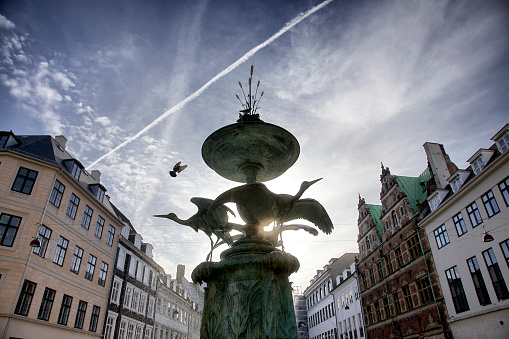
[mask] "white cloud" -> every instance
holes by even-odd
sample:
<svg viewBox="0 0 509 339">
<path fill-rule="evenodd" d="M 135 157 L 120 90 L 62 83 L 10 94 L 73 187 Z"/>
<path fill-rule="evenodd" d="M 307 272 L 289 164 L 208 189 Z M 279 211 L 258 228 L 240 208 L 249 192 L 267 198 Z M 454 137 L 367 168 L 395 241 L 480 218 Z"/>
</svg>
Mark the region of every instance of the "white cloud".
<svg viewBox="0 0 509 339">
<path fill-rule="evenodd" d="M 12 29 L 15 28 L 15 24 L 9 20 L 4 16 L 0 14 L 0 28 L 8 29 Z"/>
</svg>

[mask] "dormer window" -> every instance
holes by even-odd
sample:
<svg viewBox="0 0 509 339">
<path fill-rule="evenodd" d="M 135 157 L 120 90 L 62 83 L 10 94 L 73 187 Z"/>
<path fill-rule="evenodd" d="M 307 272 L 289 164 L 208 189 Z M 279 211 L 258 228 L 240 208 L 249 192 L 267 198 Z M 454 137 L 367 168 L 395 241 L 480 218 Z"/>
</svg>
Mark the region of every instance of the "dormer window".
<svg viewBox="0 0 509 339">
<path fill-rule="evenodd" d="M 94 195 L 99 201 L 103 202 L 104 196 L 106 191 L 105 187 L 100 184 L 91 184 L 90 187 Z"/>
<path fill-rule="evenodd" d="M 492 156 L 495 152 L 494 150 L 490 149 L 479 149 L 468 161 L 471 165 L 472 170 L 474 171 L 475 175 L 478 175 L 484 168 L 489 161 Z"/>
<path fill-rule="evenodd" d="M 427 198 L 431 211 L 434 211 L 441 203 L 447 194 L 448 192 L 447 190 L 439 189 L 438 189 L 430 195 L 431 196 Z"/>
<path fill-rule="evenodd" d="M 17 137 L 12 132 L 0 132 L 0 148 L 4 148 L 13 146 L 21 144 L 21 143 Z"/>
<path fill-rule="evenodd" d="M 451 186 L 454 193 L 456 193 L 460 188 L 463 183 L 460 177 L 458 175 L 455 180 L 451 182 Z"/>
<path fill-rule="evenodd" d="M 80 177 L 81 174 L 84 169 L 84 167 L 80 162 L 75 159 L 69 159 L 64 161 L 64 163 L 67 168 L 67 169 L 74 178 L 79 181 Z"/>
<path fill-rule="evenodd" d="M 472 163 L 472 167 L 474 172 L 476 175 L 480 173 L 484 168 L 486 164 L 483 159 L 481 155 L 479 158 Z"/>
<path fill-rule="evenodd" d="M 506 124 L 496 135 L 490 139 L 494 141 L 495 141 L 500 152 L 503 153 L 509 149 L 509 124 Z"/>
</svg>

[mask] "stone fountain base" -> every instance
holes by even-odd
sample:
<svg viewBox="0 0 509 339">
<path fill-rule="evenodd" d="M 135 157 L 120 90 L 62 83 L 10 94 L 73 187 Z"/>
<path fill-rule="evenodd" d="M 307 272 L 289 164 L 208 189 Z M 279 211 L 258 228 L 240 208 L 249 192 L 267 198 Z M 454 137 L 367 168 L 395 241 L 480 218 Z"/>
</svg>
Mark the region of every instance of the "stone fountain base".
<svg viewBox="0 0 509 339">
<path fill-rule="evenodd" d="M 204 262 L 197 266 L 192 273 L 193 282 L 207 282 L 201 330 L 201 338 L 298 338 L 296 322 L 293 304 L 292 289 L 288 279 L 289 275 L 297 271 L 300 265 L 296 258 L 273 247 L 271 243 L 265 240 L 255 239 L 240 239 L 231 248 L 221 253 L 221 262 Z"/>
</svg>

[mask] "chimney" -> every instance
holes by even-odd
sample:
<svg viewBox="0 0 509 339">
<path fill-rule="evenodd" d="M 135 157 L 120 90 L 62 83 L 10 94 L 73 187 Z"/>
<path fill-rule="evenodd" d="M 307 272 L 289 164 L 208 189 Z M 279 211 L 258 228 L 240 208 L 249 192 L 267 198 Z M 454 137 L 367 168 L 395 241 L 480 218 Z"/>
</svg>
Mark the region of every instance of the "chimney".
<svg viewBox="0 0 509 339">
<path fill-rule="evenodd" d="M 55 141 L 65 150 L 67 139 L 62 135 L 58 135 L 60 136 L 55 136 Z"/>
<path fill-rule="evenodd" d="M 426 142 L 423 146 L 425 150 L 428 160 L 429 165 L 436 183 L 438 189 L 444 189 L 448 184 L 447 180 L 454 172 L 458 170 L 457 166 L 451 161 L 449 157 L 446 153 L 444 148 L 442 144 L 432 143 Z"/>
<path fill-rule="evenodd" d="M 177 274 L 176 279 L 179 284 L 182 282 L 182 278 L 184 277 L 185 273 L 185 265 L 181 264 L 178 264 L 177 267 Z"/>
<path fill-rule="evenodd" d="M 101 172 L 97 170 L 92 170 L 91 172 L 91 176 L 98 182 L 100 182 Z"/>
</svg>

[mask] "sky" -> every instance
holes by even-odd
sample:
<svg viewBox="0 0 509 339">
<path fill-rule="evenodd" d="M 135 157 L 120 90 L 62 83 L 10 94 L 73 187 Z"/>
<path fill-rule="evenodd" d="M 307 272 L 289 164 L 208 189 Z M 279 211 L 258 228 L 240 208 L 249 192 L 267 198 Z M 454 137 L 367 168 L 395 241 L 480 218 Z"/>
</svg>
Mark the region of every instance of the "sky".
<svg viewBox="0 0 509 339">
<path fill-rule="evenodd" d="M 200 155 L 203 141 L 216 130 L 235 122 L 242 107 L 235 95 L 243 96 L 238 81 L 247 84 L 251 65 L 264 93 L 258 112 L 264 121 L 283 127 L 294 135 L 300 143 L 300 156 L 296 163 L 281 176 L 264 184 L 275 193 L 296 194 L 302 181 L 324 178 L 306 191 L 303 197 L 316 199 L 327 209 L 335 228 L 331 235 L 287 231 L 283 236 L 285 250 L 300 259 L 301 269 L 289 279 L 303 290 L 328 261 L 347 252 L 357 252 L 357 206 L 359 193 L 370 204 L 379 204 L 381 162 L 397 175 L 418 176 L 428 165 L 422 144 L 429 141 L 443 144 L 452 161 L 460 168 L 467 168 L 467 161 L 478 149 L 492 146 L 491 137 L 509 121 L 509 7 L 505 1 L 327 0 L 268 1 L 200 0 L 136 1 L 5 0 L 0 2 L 0 130 L 11 130 L 17 135 L 63 135 L 68 139 L 67 150 L 90 170 L 98 170 L 112 202 L 128 217 L 145 241 L 154 245 L 154 258 L 168 273 L 175 275 L 177 263 L 186 265 L 186 277 L 206 258 L 210 245 L 207 235 L 152 215 L 173 212 L 184 220 L 196 212 L 191 197 L 213 198 L 239 184 L 223 178 L 207 166 Z M 178 160 L 189 166 L 174 179 L 167 173 Z M 214 251 L 214 262 L 226 247 Z"/>
</svg>

